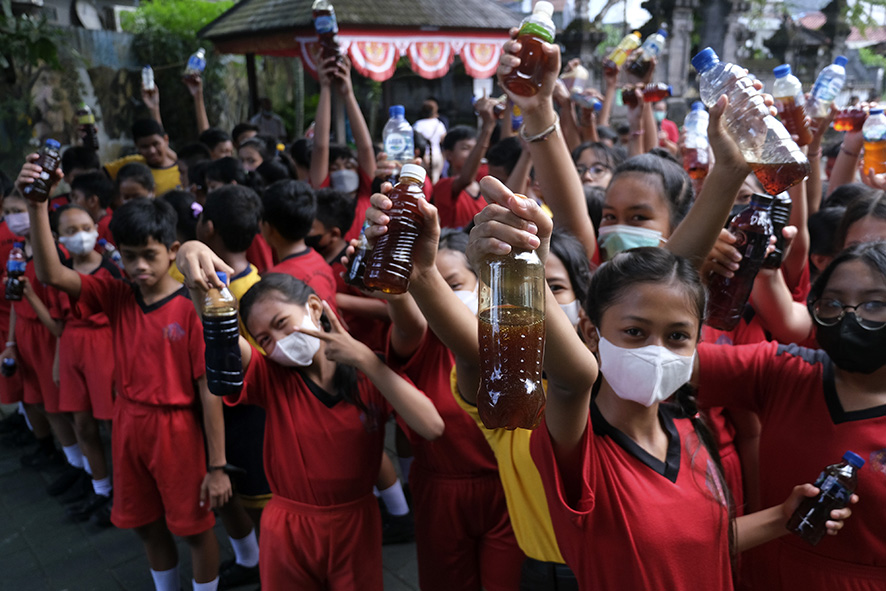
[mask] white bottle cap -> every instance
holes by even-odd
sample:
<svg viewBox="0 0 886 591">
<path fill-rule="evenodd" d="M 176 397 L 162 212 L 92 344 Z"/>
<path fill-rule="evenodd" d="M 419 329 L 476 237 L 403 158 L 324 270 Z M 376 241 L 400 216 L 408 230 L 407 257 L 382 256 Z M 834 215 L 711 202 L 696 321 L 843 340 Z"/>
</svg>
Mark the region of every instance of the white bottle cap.
<svg viewBox="0 0 886 591">
<path fill-rule="evenodd" d="M 539 0 L 536 4 L 532 12 L 538 14 L 542 14 L 550 18 L 551 18 L 554 12 L 554 8 L 552 3 L 544 0 Z"/>
<path fill-rule="evenodd" d="M 424 183 L 426 176 L 426 172 L 424 168 L 418 165 L 414 164 L 404 164 L 401 169 L 400 176 L 407 176 L 418 179 L 419 183 Z"/>
</svg>

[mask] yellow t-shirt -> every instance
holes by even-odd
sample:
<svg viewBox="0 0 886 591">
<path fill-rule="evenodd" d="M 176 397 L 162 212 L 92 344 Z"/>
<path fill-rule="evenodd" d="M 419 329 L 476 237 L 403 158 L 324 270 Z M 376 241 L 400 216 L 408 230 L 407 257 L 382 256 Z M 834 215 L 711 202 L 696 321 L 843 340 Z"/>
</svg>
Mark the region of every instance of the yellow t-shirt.
<svg viewBox="0 0 886 591">
<path fill-rule="evenodd" d="M 497 460 L 500 477 L 505 495 L 512 527 L 521 550 L 529 557 L 539 561 L 565 563 L 557 544 L 540 474 L 530 455 L 530 438 L 532 431 L 524 429 L 486 429 L 481 420 L 477 407 L 465 401 L 458 390 L 455 366 L 451 373 L 451 390 L 459 406 L 468 413 L 478 426 L 489 444 Z"/>
<path fill-rule="evenodd" d="M 260 281 L 261 277 L 256 267 L 249 263 L 248 269 L 240 274 L 230 278 L 229 289 L 231 293 L 239 302 L 243 296 L 252 286 Z M 256 343 L 246 329 L 241 315 L 239 320 L 241 333 L 253 347 L 264 354 L 263 350 Z"/>
<path fill-rule="evenodd" d="M 177 163 L 167 168 L 159 168 L 149 167 L 155 182 L 155 188 L 154 192 L 155 196 L 160 196 L 169 191 L 180 187 L 180 172 Z M 140 155 L 132 155 L 111 162 L 105 165 L 104 169 L 112 180 L 116 180 L 116 177 L 120 169 L 127 164 L 135 162 L 147 165 L 145 159 Z"/>
</svg>

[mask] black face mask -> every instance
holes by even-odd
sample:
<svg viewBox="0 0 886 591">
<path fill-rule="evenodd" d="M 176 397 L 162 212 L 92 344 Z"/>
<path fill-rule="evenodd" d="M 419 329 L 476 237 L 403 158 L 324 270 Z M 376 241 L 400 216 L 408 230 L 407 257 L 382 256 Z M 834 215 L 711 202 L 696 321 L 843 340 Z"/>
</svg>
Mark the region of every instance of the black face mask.
<svg viewBox="0 0 886 591">
<path fill-rule="evenodd" d="M 312 248 L 316 250 L 319 246 L 325 234 L 318 234 L 316 235 L 309 235 L 304 238 L 305 245 L 310 248 Z"/>
<path fill-rule="evenodd" d="M 886 327 L 874 330 L 869 330 L 862 327 L 853 313 L 848 313 L 834 326 L 825 326 L 816 321 L 816 339 L 821 347 L 829 356 L 836 366 L 845 371 L 855 373 L 870 374 L 886 365 Z"/>
</svg>

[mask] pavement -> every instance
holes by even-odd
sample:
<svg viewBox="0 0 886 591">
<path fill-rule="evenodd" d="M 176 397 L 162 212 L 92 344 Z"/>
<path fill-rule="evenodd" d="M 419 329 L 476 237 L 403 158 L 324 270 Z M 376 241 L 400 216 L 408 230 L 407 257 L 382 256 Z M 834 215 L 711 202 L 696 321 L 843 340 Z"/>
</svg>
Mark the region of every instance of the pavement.
<svg viewBox="0 0 886 591">
<path fill-rule="evenodd" d="M 138 591 L 154 589 L 142 544 L 133 532 L 114 528 L 102 529 L 89 523 L 74 523 L 65 518 L 62 504 L 44 491 L 57 473 L 50 470 L 41 472 L 23 469 L 18 457 L 34 448 L 11 448 L 0 445 L 0 589 L 7 591 Z M 385 591 L 418 591 L 416 554 L 414 544 L 384 546 L 383 553 Z M 191 590 L 191 568 L 190 553 L 184 542 L 178 541 L 182 590 Z M 221 548 L 221 561 L 234 556 L 219 519 L 215 529 Z M 0 418 L 10 411 L 12 407 L 2 407 L 0 411 Z M 236 591 L 252 591 L 253 587 L 240 587 Z"/>
</svg>

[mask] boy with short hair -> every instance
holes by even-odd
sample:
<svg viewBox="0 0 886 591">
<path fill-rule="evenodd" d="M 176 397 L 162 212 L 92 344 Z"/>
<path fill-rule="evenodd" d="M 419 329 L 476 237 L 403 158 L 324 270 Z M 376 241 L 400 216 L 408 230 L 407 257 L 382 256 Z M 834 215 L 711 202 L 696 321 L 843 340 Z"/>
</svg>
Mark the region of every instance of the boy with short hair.
<svg viewBox="0 0 886 591">
<path fill-rule="evenodd" d="M 102 172 L 89 172 L 78 177 L 71 183 L 71 203 L 80 206 L 88 212 L 97 225 L 98 238 L 103 239 L 113 244 L 113 237 L 110 231 L 109 226 L 112 219 L 112 212 L 110 208 L 115 192 L 114 184 Z"/>
<path fill-rule="evenodd" d="M 225 157 L 231 157 L 234 153 L 234 148 L 231 136 L 223 130 L 218 128 L 208 128 L 199 135 L 199 142 L 205 145 L 210 150 L 210 160 L 216 160 Z"/>
<path fill-rule="evenodd" d="M 114 209 L 118 208 L 124 203 L 130 200 L 140 198 L 153 198 L 155 194 L 155 180 L 149 168 L 143 164 L 136 162 L 132 162 L 121 167 L 117 174 L 115 184 L 115 196 L 113 201 Z"/>
<path fill-rule="evenodd" d="M 310 231 L 316 214 L 317 206 L 316 196 L 308 184 L 300 181 L 290 180 L 276 181 L 266 188 L 262 196 L 263 216 L 260 226 L 262 236 L 274 252 L 279 263 L 270 269 L 267 273 L 284 273 L 299 279 L 311 287 L 321 299 L 327 301 L 332 309 L 336 309 L 335 301 L 336 283 L 331 268 L 321 255 L 305 245 L 305 238 Z"/>
<path fill-rule="evenodd" d="M 173 534 L 184 537 L 192 551 L 195 591 L 209 591 L 217 588 L 218 544 L 213 532 L 214 517 L 209 509 L 224 504 L 232 493 L 226 472 L 221 404 L 209 393 L 205 377 L 202 326 L 184 287 L 167 274 L 179 245 L 175 239 L 175 213 L 164 200 L 135 199 L 119 207 L 110 225 L 131 283 L 81 274 L 64 266 L 56 256 L 45 203 L 28 203 L 34 257 L 39 279 L 68 294 L 76 303 L 76 313 L 85 316 L 105 311 L 110 321 L 114 338 L 116 399 L 112 446 L 115 498 L 111 518 L 116 527 L 135 529 L 144 544 L 156 588 L 162 591 L 179 590 L 178 559 Z M 21 170 L 16 184 L 21 188 L 37 179 L 43 170 L 34 163 L 38 157 L 34 153 Z M 198 402 L 202 408 L 203 430 L 196 414 Z M 209 458 L 208 468 L 203 438 L 205 432 Z"/>
<path fill-rule="evenodd" d="M 156 188 L 156 194 L 160 195 L 179 186 L 180 182 L 180 172 L 177 165 L 175 154 L 170 150 L 168 136 L 164 131 L 162 126 L 155 119 L 139 119 L 134 122 L 132 128 L 132 134 L 138 154 L 122 158 L 105 165 L 104 170 L 112 180 L 116 180 L 118 173 L 123 166 L 132 162 L 138 162 L 148 166 L 155 182 Z"/>
</svg>

